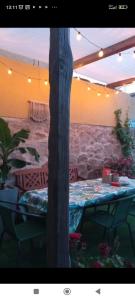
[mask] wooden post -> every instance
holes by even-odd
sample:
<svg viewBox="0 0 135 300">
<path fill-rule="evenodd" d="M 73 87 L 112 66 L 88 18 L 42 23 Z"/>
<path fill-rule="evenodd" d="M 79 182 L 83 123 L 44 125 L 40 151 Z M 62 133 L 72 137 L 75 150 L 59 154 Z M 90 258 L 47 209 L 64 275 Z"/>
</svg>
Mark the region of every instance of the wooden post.
<svg viewBox="0 0 135 300">
<path fill-rule="evenodd" d="M 49 169 L 48 188 L 48 210 L 47 233 L 47 259 L 48 267 L 56 268 L 69 267 L 69 238 L 68 240 L 69 232 L 69 189 L 69 133 L 70 99 L 71 82 L 73 69 L 73 61 L 72 54 L 69 42 L 69 28 L 50 28 L 50 42 L 49 65 L 50 96 L 50 120 L 49 143 L 49 154 L 48 165 Z"/>
</svg>

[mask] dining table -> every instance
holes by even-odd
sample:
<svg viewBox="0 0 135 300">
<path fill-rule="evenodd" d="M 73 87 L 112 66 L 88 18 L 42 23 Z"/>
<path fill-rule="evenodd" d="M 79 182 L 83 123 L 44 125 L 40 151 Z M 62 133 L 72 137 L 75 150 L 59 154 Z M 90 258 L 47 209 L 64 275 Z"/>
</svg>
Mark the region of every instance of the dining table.
<svg viewBox="0 0 135 300">
<path fill-rule="evenodd" d="M 102 177 L 97 179 L 92 179 L 74 182 L 69 184 L 69 232 L 75 232 L 79 225 L 83 216 L 84 212 L 87 208 L 100 206 L 101 205 L 105 205 L 111 203 L 115 203 L 116 200 L 119 201 L 124 197 L 135 194 L 135 179 L 129 179 L 119 186 L 112 186 L 111 184 L 103 182 Z M 48 188 L 44 188 L 42 189 L 33 190 L 25 192 L 20 198 L 19 201 L 20 204 L 27 206 L 28 211 L 40 214 L 47 214 L 48 198 Z"/>
</svg>

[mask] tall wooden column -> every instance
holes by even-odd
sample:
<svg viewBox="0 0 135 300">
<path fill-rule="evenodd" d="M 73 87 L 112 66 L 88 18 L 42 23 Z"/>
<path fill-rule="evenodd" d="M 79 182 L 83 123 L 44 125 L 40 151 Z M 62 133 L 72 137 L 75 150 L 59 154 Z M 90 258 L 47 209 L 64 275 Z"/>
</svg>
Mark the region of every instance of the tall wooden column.
<svg viewBox="0 0 135 300">
<path fill-rule="evenodd" d="M 69 228 L 69 171 L 69 130 L 70 108 L 70 95 L 73 66 L 73 61 L 72 54 L 69 42 L 69 28 L 52 28 L 50 31 L 50 42 L 49 65 L 50 96 L 50 121 L 49 144 L 49 157 L 48 164 L 49 168 L 48 191 L 48 202 L 47 243 L 47 259 L 48 267 L 60 268 L 69 267 L 69 244 L 68 240 Z"/>
</svg>

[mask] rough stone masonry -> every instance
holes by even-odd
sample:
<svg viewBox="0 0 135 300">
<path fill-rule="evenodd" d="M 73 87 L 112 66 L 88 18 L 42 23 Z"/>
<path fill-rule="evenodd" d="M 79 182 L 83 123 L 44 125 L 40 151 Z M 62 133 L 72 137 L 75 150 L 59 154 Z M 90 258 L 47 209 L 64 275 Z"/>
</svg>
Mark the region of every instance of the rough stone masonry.
<svg viewBox="0 0 135 300">
<path fill-rule="evenodd" d="M 107 161 L 113 157 L 117 159 L 121 157 L 121 147 L 114 134 L 112 134 L 112 127 L 103 126 L 95 125 L 75 124 L 71 124 L 70 129 L 70 164 L 77 165 L 79 175 L 85 179 L 90 178 L 94 170 L 102 168 Z M 31 146 L 36 148 L 40 155 L 40 163 L 35 162 L 34 158 L 30 154 L 25 154 L 15 153 L 15 157 L 26 159 L 31 162 L 33 167 L 42 165 L 48 161 L 48 144 L 49 124 L 49 120 L 45 121 L 41 123 L 32 121 L 28 119 L 10 118 L 5 118 L 8 122 L 13 133 L 23 128 L 30 130 L 30 134 L 29 138 L 26 143 L 27 146 Z"/>
</svg>

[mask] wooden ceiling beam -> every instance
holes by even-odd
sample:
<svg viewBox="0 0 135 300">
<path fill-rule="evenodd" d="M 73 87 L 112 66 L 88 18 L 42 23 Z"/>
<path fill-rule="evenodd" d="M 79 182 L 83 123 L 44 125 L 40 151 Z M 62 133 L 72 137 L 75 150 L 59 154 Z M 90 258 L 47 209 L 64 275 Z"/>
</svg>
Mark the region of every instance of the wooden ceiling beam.
<svg viewBox="0 0 135 300">
<path fill-rule="evenodd" d="M 133 36 L 127 39 L 112 45 L 106 48 L 102 48 L 104 52 L 104 53 L 103 57 L 99 57 L 98 54 L 99 51 L 88 55 L 74 61 L 74 66 L 73 64 L 74 69 L 76 69 L 84 66 L 91 63 L 105 58 L 110 56 L 121 52 L 130 48 L 135 47 L 135 36 Z"/>
<path fill-rule="evenodd" d="M 118 82 L 113 82 L 107 85 L 107 87 L 112 88 L 113 88 L 124 85 L 129 84 L 131 84 L 134 80 L 135 82 L 135 77 L 131 77 L 133 78 L 129 78 L 124 80 L 116 81 Z"/>
</svg>

